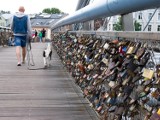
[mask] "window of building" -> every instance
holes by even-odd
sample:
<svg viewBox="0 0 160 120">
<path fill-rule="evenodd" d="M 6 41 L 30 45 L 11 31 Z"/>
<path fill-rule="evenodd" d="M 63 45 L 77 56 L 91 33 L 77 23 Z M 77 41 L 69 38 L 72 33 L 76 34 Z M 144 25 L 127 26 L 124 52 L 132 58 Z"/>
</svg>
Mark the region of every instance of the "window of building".
<svg viewBox="0 0 160 120">
<path fill-rule="evenodd" d="M 138 18 L 139 20 L 142 19 L 142 13 L 139 13 Z"/>
<path fill-rule="evenodd" d="M 160 25 L 157 26 L 157 31 L 160 31 Z"/>
<path fill-rule="evenodd" d="M 109 24 L 109 30 L 111 30 L 111 24 Z"/>
<path fill-rule="evenodd" d="M 160 13 L 158 13 L 158 19 L 160 22 Z"/>
<path fill-rule="evenodd" d="M 113 32 L 115 29 L 115 24 L 113 24 L 113 27 L 112 25 L 113 28 Z"/>
<path fill-rule="evenodd" d="M 117 31 L 117 24 L 113 24 L 113 31 Z"/>
<path fill-rule="evenodd" d="M 149 21 L 150 20 L 152 16 L 152 13 L 149 13 L 148 16 Z"/>
<path fill-rule="evenodd" d="M 139 31 L 142 31 L 142 25 L 139 26 Z"/>
<path fill-rule="evenodd" d="M 148 31 L 151 31 L 152 29 L 152 25 L 148 25 Z"/>
<path fill-rule="evenodd" d="M 114 19 L 112 20 L 117 20 L 116 16 L 111 17 Z"/>
</svg>

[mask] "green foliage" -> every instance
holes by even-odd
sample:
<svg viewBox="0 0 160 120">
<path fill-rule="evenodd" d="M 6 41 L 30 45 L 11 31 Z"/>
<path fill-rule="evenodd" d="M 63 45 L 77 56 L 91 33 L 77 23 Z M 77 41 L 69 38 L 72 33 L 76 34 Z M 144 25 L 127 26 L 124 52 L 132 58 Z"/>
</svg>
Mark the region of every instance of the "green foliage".
<svg viewBox="0 0 160 120">
<path fill-rule="evenodd" d="M 123 30 L 122 17 L 119 17 L 119 19 L 117 23 L 113 25 L 113 29 L 116 31 L 122 31 Z M 141 31 L 141 24 L 139 22 L 135 21 L 134 23 L 135 31 Z"/>
<path fill-rule="evenodd" d="M 122 17 L 120 17 L 119 16 L 118 21 L 117 23 L 113 25 L 113 29 L 116 31 L 122 31 L 123 30 L 122 25 Z"/>
<path fill-rule="evenodd" d="M 54 14 L 58 14 L 63 13 L 57 8 L 46 8 L 44 9 L 43 9 L 42 13 Z"/>
<path fill-rule="evenodd" d="M 134 23 L 135 31 L 141 31 L 141 24 L 139 22 L 135 21 Z"/>
</svg>

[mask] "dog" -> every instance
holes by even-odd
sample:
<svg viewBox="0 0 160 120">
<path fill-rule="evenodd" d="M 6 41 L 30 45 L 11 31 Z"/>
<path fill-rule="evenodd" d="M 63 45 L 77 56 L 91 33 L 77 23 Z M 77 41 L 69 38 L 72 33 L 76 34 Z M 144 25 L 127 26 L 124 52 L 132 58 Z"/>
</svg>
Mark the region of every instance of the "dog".
<svg viewBox="0 0 160 120">
<path fill-rule="evenodd" d="M 44 66 L 45 68 L 50 66 L 50 62 L 52 57 L 52 45 L 53 44 L 49 43 L 48 42 L 47 47 L 43 52 L 43 56 Z"/>
</svg>

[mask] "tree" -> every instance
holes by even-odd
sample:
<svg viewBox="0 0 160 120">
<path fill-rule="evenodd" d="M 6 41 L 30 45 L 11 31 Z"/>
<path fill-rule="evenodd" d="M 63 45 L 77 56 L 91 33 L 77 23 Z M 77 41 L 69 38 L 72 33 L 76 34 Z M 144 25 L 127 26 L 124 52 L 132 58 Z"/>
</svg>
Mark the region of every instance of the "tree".
<svg viewBox="0 0 160 120">
<path fill-rule="evenodd" d="M 114 30 L 117 31 L 122 31 L 123 30 L 122 17 L 117 18 L 119 19 L 117 23 L 113 25 Z M 135 21 L 134 24 L 135 31 L 141 31 L 141 24 L 139 22 Z"/>
<path fill-rule="evenodd" d="M 122 17 L 120 17 L 119 16 L 118 21 L 117 23 L 113 25 L 113 29 L 116 31 L 122 31 L 123 30 L 122 25 Z"/>
<path fill-rule="evenodd" d="M 42 13 L 55 14 L 57 14 L 64 13 L 62 12 L 57 8 L 46 8 L 44 9 L 43 9 Z"/>
<path fill-rule="evenodd" d="M 134 24 L 135 30 L 136 31 L 141 31 L 141 24 L 135 20 Z"/>
<path fill-rule="evenodd" d="M 47 8 L 43 10 L 42 13 L 46 13 L 51 14 L 51 12 L 49 8 Z"/>
</svg>

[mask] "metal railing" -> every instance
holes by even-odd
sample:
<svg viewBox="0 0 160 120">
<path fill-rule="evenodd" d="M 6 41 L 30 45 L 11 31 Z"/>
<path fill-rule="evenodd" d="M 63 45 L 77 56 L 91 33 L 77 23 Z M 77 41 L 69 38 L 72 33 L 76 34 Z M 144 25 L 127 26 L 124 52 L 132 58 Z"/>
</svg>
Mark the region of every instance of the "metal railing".
<svg viewBox="0 0 160 120">
<path fill-rule="evenodd" d="M 90 35 L 101 36 L 114 38 L 118 38 L 131 39 L 135 39 L 151 41 L 160 41 L 160 32 L 149 32 L 133 31 L 68 31 L 68 33 L 79 35 Z M 67 31 L 54 31 L 53 34 L 56 33 L 64 33 Z"/>
<path fill-rule="evenodd" d="M 160 7 L 160 1 L 158 0 L 150 1 L 152 0 L 145 0 L 145 2 L 142 0 L 135 0 L 133 1 L 129 0 L 100 0 L 102 1 L 98 1 L 83 8 L 70 15 L 65 17 L 57 22 L 52 26 L 52 29 L 55 29 L 59 27 L 64 27 L 62 26 L 69 25 L 84 22 L 91 20 L 98 19 L 96 18 L 108 17 L 116 15 L 122 15 L 134 12 L 141 10 L 149 9 L 153 8 L 157 8 Z"/>
<path fill-rule="evenodd" d="M 10 38 L 12 34 L 11 33 L 10 28 L 6 27 L 4 27 L 0 26 L 0 46 L 4 46 L 3 47 L 8 45 L 9 36 Z"/>
<path fill-rule="evenodd" d="M 120 38 L 121 43 L 123 41 L 130 42 L 128 41 L 133 40 L 134 44 L 136 44 L 136 40 L 140 40 L 137 42 L 141 42 L 144 44 L 146 41 L 148 45 L 147 48 L 146 52 L 151 52 L 149 48 L 149 46 L 152 48 L 157 47 L 159 48 L 160 44 L 159 39 L 160 37 L 158 32 L 107 32 L 85 31 L 68 31 L 69 35 L 65 32 L 59 32 L 58 36 L 57 33 L 53 34 L 52 35 L 53 44 L 56 51 L 62 61 L 62 62 L 67 69 L 68 72 L 70 72 L 74 79 L 76 84 L 80 87 L 85 97 L 91 102 L 91 107 L 93 102 L 92 97 L 93 93 L 86 95 L 85 94 L 85 89 L 89 89 L 90 90 L 87 86 L 91 86 L 92 82 L 88 82 L 87 78 L 90 77 L 93 79 L 89 81 L 94 81 L 94 82 L 98 81 L 99 83 L 96 88 L 99 88 L 99 86 L 104 87 L 108 90 L 109 89 L 108 85 L 110 78 L 108 77 L 105 78 L 105 82 L 102 82 L 103 77 L 98 78 L 94 80 L 93 76 L 96 72 L 97 67 L 97 63 L 102 61 L 102 57 L 99 62 L 97 57 L 95 57 L 97 52 L 101 49 L 101 53 L 104 55 L 102 47 L 94 47 L 95 53 L 94 51 L 93 59 L 87 63 L 85 62 L 84 62 L 82 58 L 85 58 L 85 52 L 80 47 L 82 43 L 83 48 L 87 48 L 88 47 L 91 40 L 90 37 L 93 37 L 92 42 L 96 42 L 97 43 L 93 45 L 99 46 L 103 45 L 103 42 L 106 43 L 108 39 L 104 39 L 101 37 L 113 38 Z M 130 110 L 127 107 L 127 102 L 125 102 L 126 105 L 124 110 L 125 112 L 121 115 L 121 119 L 113 119 L 116 120 L 150 120 L 146 118 L 149 117 L 153 114 L 152 112 L 156 111 L 159 106 L 159 100 L 157 103 L 156 99 L 151 96 L 151 94 L 156 87 L 156 81 L 158 81 L 157 77 L 156 80 L 153 79 L 150 85 L 154 85 L 149 88 L 150 89 L 150 93 L 148 95 L 138 99 L 136 105 L 136 110 L 130 112 L 130 113 L 126 113 Z M 111 107 L 105 102 L 102 102 L 103 106 L 102 110 L 98 113 L 100 118 L 103 120 L 114 120 L 110 118 L 113 117 L 111 116 L 117 117 L 115 113 L 113 111 L 113 113 L 107 110 Z M 144 80 L 142 78 L 138 78 L 139 80 L 134 81 L 134 88 L 131 93 L 127 99 L 128 103 L 132 97 L 134 100 L 134 98 L 137 93 L 136 88 L 137 90 L 137 86 L 143 86 L 141 82 Z M 83 61 L 82 67 L 83 66 L 85 68 L 86 72 L 84 73 L 80 71 L 77 65 L 81 65 L 78 61 Z M 158 59 L 155 63 L 160 64 L 158 61 L 159 59 L 159 55 L 160 53 L 155 54 L 154 52 L 151 58 L 152 58 L 154 54 L 154 59 Z M 95 68 L 88 71 L 88 64 L 92 64 Z M 145 103 L 145 99 L 150 101 L 150 103 Z M 101 45 L 99 42 L 101 38 L 103 39 Z M 150 104 L 158 104 L 154 106 L 147 105 Z M 104 72 L 100 72 L 99 76 L 101 76 Z M 94 110 L 97 111 L 97 107 L 93 107 Z M 118 78 L 115 80 L 118 82 Z M 150 41 L 152 45 L 151 46 L 150 45 Z M 90 36 L 88 39 L 88 35 Z M 113 40 L 115 39 L 111 39 L 109 40 Z M 102 68 L 104 67 L 102 64 Z M 158 87 L 159 89 L 159 85 L 158 83 Z M 125 80 L 124 78 L 121 79 Z M 153 48 L 152 51 L 153 53 Z M 151 60 L 150 58 L 149 61 Z M 139 75 L 138 73 L 137 76 Z M 83 77 L 86 76 L 88 77 Z"/>
</svg>

